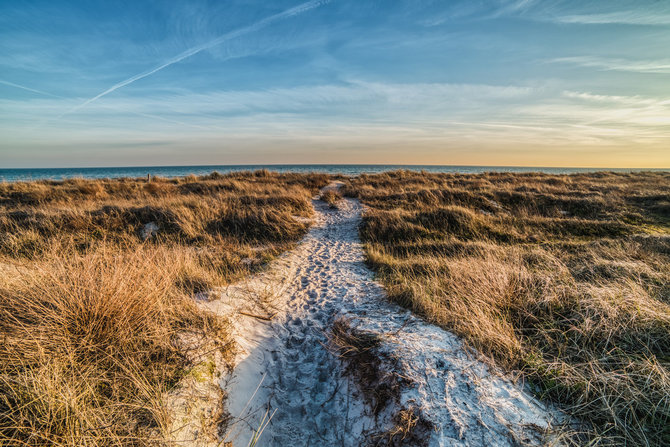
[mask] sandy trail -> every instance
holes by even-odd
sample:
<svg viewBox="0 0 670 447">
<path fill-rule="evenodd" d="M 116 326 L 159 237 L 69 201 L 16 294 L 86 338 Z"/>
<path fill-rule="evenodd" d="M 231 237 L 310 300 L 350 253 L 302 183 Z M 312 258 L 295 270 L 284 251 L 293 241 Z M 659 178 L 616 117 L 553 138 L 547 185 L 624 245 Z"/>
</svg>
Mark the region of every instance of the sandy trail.
<svg viewBox="0 0 670 447">
<path fill-rule="evenodd" d="M 518 386 L 493 373 L 465 349 L 457 337 L 414 316 L 406 310 L 388 301 L 382 287 L 374 281 L 373 274 L 363 263 L 364 257 L 358 234 L 362 208 L 356 200 L 344 199 L 336 211 L 316 199 L 313 204 L 316 212 L 314 225 L 298 247 L 272 263 L 268 271 L 218 292 L 221 297 L 207 304 L 213 311 L 235 316 L 237 336 L 242 348 L 234 373 L 223 380 L 222 386 L 228 391 L 227 409 L 235 419 L 226 437 L 236 447 L 246 447 L 266 414 L 275 414 L 261 436 L 259 446 L 307 446 L 416 445 L 435 446 L 458 445 L 516 445 L 520 442 L 542 444 L 541 433 L 549 428 L 556 414 L 544 407 Z M 356 380 L 345 372 L 346 364 L 329 345 L 328 338 L 334 322 L 342 317 L 357 330 L 377 335 L 383 342 L 375 352 L 383 358 L 380 367 L 388 378 L 402 378 L 396 398 L 375 414 Z M 381 435 L 393 427 L 399 411 L 410 408 L 419 422 L 415 428 L 415 438 L 395 436 L 393 443 Z M 274 316 L 269 322 L 249 315 Z"/>
</svg>

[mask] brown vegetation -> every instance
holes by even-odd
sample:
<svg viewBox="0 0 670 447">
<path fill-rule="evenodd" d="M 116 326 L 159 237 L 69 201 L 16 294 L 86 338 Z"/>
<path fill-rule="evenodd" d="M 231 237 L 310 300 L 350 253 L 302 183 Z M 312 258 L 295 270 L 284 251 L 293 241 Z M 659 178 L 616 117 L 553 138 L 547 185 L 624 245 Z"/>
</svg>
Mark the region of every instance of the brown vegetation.
<svg viewBox="0 0 670 447">
<path fill-rule="evenodd" d="M 496 360 L 497 365 L 520 372 L 530 381 L 538 396 L 557 403 L 587 424 L 584 434 L 572 433 L 578 444 L 588 438 L 592 445 L 667 445 L 670 441 L 670 217 L 670 173 L 617 174 L 605 173 L 562 175 L 490 173 L 475 175 L 433 174 L 400 171 L 376 175 L 363 175 L 350 181 L 344 193 L 360 198 L 368 207 L 361 230 L 369 262 L 375 268 L 393 299 L 465 338 L 473 347 Z"/>
<path fill-rule="evenodd" d="M 333 323 L 330 341 L 338 354 L 347 364 L 345 372 L 355 378 L 374 414 L 378 415 L 388 404 L 399 399 L 400 393 L 400 382 L 394 374 L 384 371 L 382 365 L 387 359 L 378 349 L 382 343 L 378 335 L 357 329 L 351 326 L 350 322 L 344 318 L 340 318 Z"/>
<path fill-rule="evenodd" d="M 392 417 L 393 427 L 386 432 L 371 437 L 370 447 L 402 447 L 406 446 L 419 447 L 427 447 L 431 438 L 431 432 L 435 430 L 434 425 L 422 416 L 416 407 L 409 405 L 408 407 L 399 409 Z"/>
<path fill-rule="evenodd" d="M 587 423 L 586 433 L 573 433 L 575 442 L 589 441 L 594 445 L 668 445 L 670 434 L 670 173 L 556 175 L 491 173 L 478 176 L 397 172 L 351 178 L 344 191 L 368 205 L 361 231 L 368 257 L 393 299 L 464 337 L 470 344 L 508 370 L 521 372 L 540 397 L 557 403 Z M 325 176 L 260 172 L 175 179 L 70 180 L 0 183 L 0 445 L 161 445 L 168 425 L 163 396 L 188 372 L 191 360 L 178 341 L 186 333 L 190 339 L 212 338 L 225 357 L 233 350 L 226 321 L 200 310 L 190 296 L 245 275 L 290 246 L 305 233 L 312 210 L 309 199 L 330 179 Z M 338 320 L 333 329 L 333 343 L 349 365 L 349 373 L 368 386 L 370 403 L 377 412 L 396 397 L 397 378 L 380 376 L 378 340 Z M 429 427 L 409 408 L 397 413 L 396 428 L 378 438 L 380 445 L 399 445 Z M 321 198 L 336 207 L 336 193 Z"/>
<path fill-rule="evenodd" d="M 226 321 L 202 311 L 189 296 L 241 276 L 292 245 L 305 233 L 312 210 L 309 199 L 328 179 L 322 175 L 284 175 L 260 172 L 173 179 L 66 180 L 0 184 L 0 426 L 0 445 L 137 445 L 162 444 L 168 427 L 164 396 L 188 372 L 190 357 L 179 348 L 180 337 L 213 339 L 225 357 L 233 351 Z"/>
<path fill-rule="evenodd" d="M 337 191 L 333 189 L 329 189 L 320 194 L 320 199 L 329 205 L 331 209 L 336 209 L 338 203 L 342 198 L 341 194 Z"/>
<path fill-rule="evenodd" d="M 401 387 L 409 385 L 410 378 L 401 376 L 393 370 L 399 359 L 381 350 L 382 342 L 380 335 L 354 327 L 348 319 L 342 317 L 334 321 L 330 335 L 330 343 L 334 350 L 346 363 L 345 373 L 354 379 L 376 418 L 392 403 L 394 410 L 391 419 L 391 428 L 385 431 L 375 431 L 368 434 L 368 440 L 365 445 L 369 447 L 397 447 L 410 445 L 419 447 L 428 445 L 430 433 L 434 428 L 431 422 L 425 419 L 413 405 L 403 406 L 400 402 Z"/>
</svg>

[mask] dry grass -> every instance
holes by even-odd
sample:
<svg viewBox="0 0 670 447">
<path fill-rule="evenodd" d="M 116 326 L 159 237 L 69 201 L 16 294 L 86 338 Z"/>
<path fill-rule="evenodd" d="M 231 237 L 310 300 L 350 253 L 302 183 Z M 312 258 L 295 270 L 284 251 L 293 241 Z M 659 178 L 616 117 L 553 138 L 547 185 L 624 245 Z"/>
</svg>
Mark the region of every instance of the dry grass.
<svg viewBox="0 0 670 447">
<path fill-rule="evenodd" d="M 401 447 L 405 446 L 422 447 L 428 446 L 431 438 L 431 433 L 435 428 L 432 423 L 424 418 L 420 413 L 417 408 L 410 404 L 408 407 L 399 409 L 392 417 L 393 427 L 386 432 L 371 438 L 369 445 L 376 447 Z"/>
<path fill-rule="evenodd" d="M 160 247 L 149 249 L 143 247 L 119 252 L 117 248 L 103 247 L 85 254 L 71 253 L 64 257 L 61 246 L 27 268 L 20 268 L 15 276 L 5 280 L 0 289 L 0 331 L 4 345 L 0 352 L 0 384 L 2 399 L 0 406 L 0 434 L 4 442 L 22 445 L 113 445 L 140 444 L 140 438 L 160 439 L 166 415 L 161 403 L 163 393 L 178 381 L 187 365 L 182 353 L 175 348 L 174 342 L 178 331 L 217 333 L 222 351 L 230 349 L 225 322 L 200 312 L 175 286 L 182 269 L 190 268 L 194 260 L 182 253 Z"/>
<path fill-rule="evenodd" d="M 329 189 L 325 191 L 320 195 L 320 200 L 321 200 L 328 204 L 331 209 L 337 209 L 338 203 L 342 198 L 341 194 L 337 191 L 333 189 Z"/>
<path fill-rule="evenodd" d="M 575 442 L 596 445 L 667 445 L 670 441 L 670 233 L 670 173 L 549 175 L 491 173 L 472 176 L 399 172 L 352 178 L 345 191 L 369 206 L 361 231 L 369 260 L 395 300 L 464 337 L 470 344 L 508 370 L 522 372 L 541 398 L 553 401 L 586 422 L 585 434 L 573 433 Z"/>
<path fill-rule="evenodd" d="M 231 253 L 262 262 L 264 254 L 273 255 L 304 234 L 308 224 L 293 217 L 309 217 L 312 212 L 309 198 L 327 179 L 322 175 L 277 174 L 261 171 L 252 173 L 237 173 L 224 176 L 217 174 L 199 178 L 138 180 L 130 179 L 91 181 L 78 179 L 56 182 L 9 183 L 0 185 L 0 252 L 14 257 L 19 255 L 29 258 L 40 255 L 49 240 L 67 240 L 82 249 L 102 241 L 133 244 L 141 243 L 144 226 L 153 222 L 159 229 L 152 243 L 185 245 L 199 248 L 220 264 L 220 270 L 235 270 L 236 259 L 230 259 Z M 264 250 L 245 251 L 245 244 L 257 248 L 262 243 Z"/>
<path fill-rule="evenodd" d="M 394 371 L 399 359 L 381 350 L 382 340 L 378 334 L 362 330 L 353 326 L 347 318 L 340 318 L 334 321 L 330 335 L 330 344 L 336 354 L 346 362 L 345 372 L 352 377 L 365 398 L 376 418 L 393 403 L 394 412 L 391 419 L 392 426 L 389 430 L 369 433 L 365 446 L 374 447 L 426 446 L 430 438 L 430 432 L 435 429 L 431 422 L 425 419 L 413 405 L 403 406 L 400 401 L 401 387 L 409 385 L 408 378 L 401 376 Z"/>
<path fill-rule="evenodd" d="M 57 445 L 61 446 L 162 445 L 169 418 L 164 404 L 165 395 L 189 369 L 189 356 L 179 348 L 179 338 L 190 332 L 197 338 L 216 340 L 218 349 L 227 357 L 233 350 L 226 321 L 204 312 L 194 304 L 191 295 L 239 277 L 294 244 L 308 228 L 301 218 L 311 215 L 310 196 L 328 181 L 324 175 L 281 175 L 262 171 L 181 179 L 119 180 L 13 183 L 0 185 L 0 406 L 0 445 Z M 158 228 L 146 241 L 142 234 L 150 222 Z"/>
<path fill-rule="evenodd" d="M 378 350 L 381 344 L 381 340 L 377 334 L 359 330 L 352 326 L 348 320 L 341 318 L 333 323 L 330 339 L 331 345 L 339 356 L 346 362 L 345 372 L 356 380 L 357 385 L 363 393 L 374 414 L 377 415 L 392 402 L 397 402 L 400 396 L 401 381 L 392 371 L 382 366 L 388 360 L 385 355 Z"/>
</svg>

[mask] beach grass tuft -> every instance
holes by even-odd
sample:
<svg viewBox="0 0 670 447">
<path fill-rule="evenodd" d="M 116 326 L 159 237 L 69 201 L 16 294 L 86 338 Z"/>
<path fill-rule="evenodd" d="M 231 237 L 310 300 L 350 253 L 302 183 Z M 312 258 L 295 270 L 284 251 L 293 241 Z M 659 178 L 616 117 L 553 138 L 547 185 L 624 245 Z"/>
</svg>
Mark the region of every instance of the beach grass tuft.
<svg viewBox="0 0 670 447">
<path fill-rule="evenodd" d="M 320 199 L 324 202 L 328 204 L 331 209 L 338 209 L 338 203 L 342 198 L 341 194 L 337 191 L 333 189 L 329 189 L 320 194 Z"/>
</svg>

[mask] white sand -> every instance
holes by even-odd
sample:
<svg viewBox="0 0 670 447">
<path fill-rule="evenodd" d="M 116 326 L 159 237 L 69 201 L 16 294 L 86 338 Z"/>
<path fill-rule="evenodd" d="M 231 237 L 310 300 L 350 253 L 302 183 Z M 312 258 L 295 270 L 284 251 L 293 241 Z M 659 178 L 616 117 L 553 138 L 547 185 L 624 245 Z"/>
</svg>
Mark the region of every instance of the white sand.
<svg viewBox="0 0 670 447">
<path fill-rule="evenodd" d="M 401 408 L 412 406 L 436 428 L 424 434 L 427 439 L 424 445 L 437 446 L 467 445 L 471 446 L 533 444 L 543 444 L 540 433 L 550 427 L 556 412 L 548 410 L 517 385 L 497 374 L 491 374 L 486 366 L 465 349 L 457 337 L 414 316 L 406 310 L 388 301 L 382 288 L 373 278 L 373 274 L 363 263 L 363 251 L 357 234 L 362 207 L 356 200 L 345 199 L 338 210 L 330 210 L 323 202 L 315 201 L 315 223 L 300 245 L 274 262 L 266 272 L 218 292 L 220 298 L 208 304 L 214 311 L 235 316 L 238 341 L 243 347 L 235 372 L 221 383 L 228 392 L 227 409 L 236 419 L 225 438 L 236 447 L 246 447 L 267 411 L 274 416 L 262 435 L 258 446 L 359 446 L 371 441 L 373 434 L 388 430 L 392 425 L 391 417 Z M 345 316 L 356 328 L 377 333 L 384 339 L 381 349 L 393 362 L 384 362 L 385 367 L 406 378 L 398 402 L 393 402 L 375 418 L 353 379 L 344 374 L 345 363 L 328 348 L 328 335 L 335 319 Z M 244 312 L 260 315 L 276 315 L 270 322 L 239 314 L 240 307 Z"/>
</svg>

